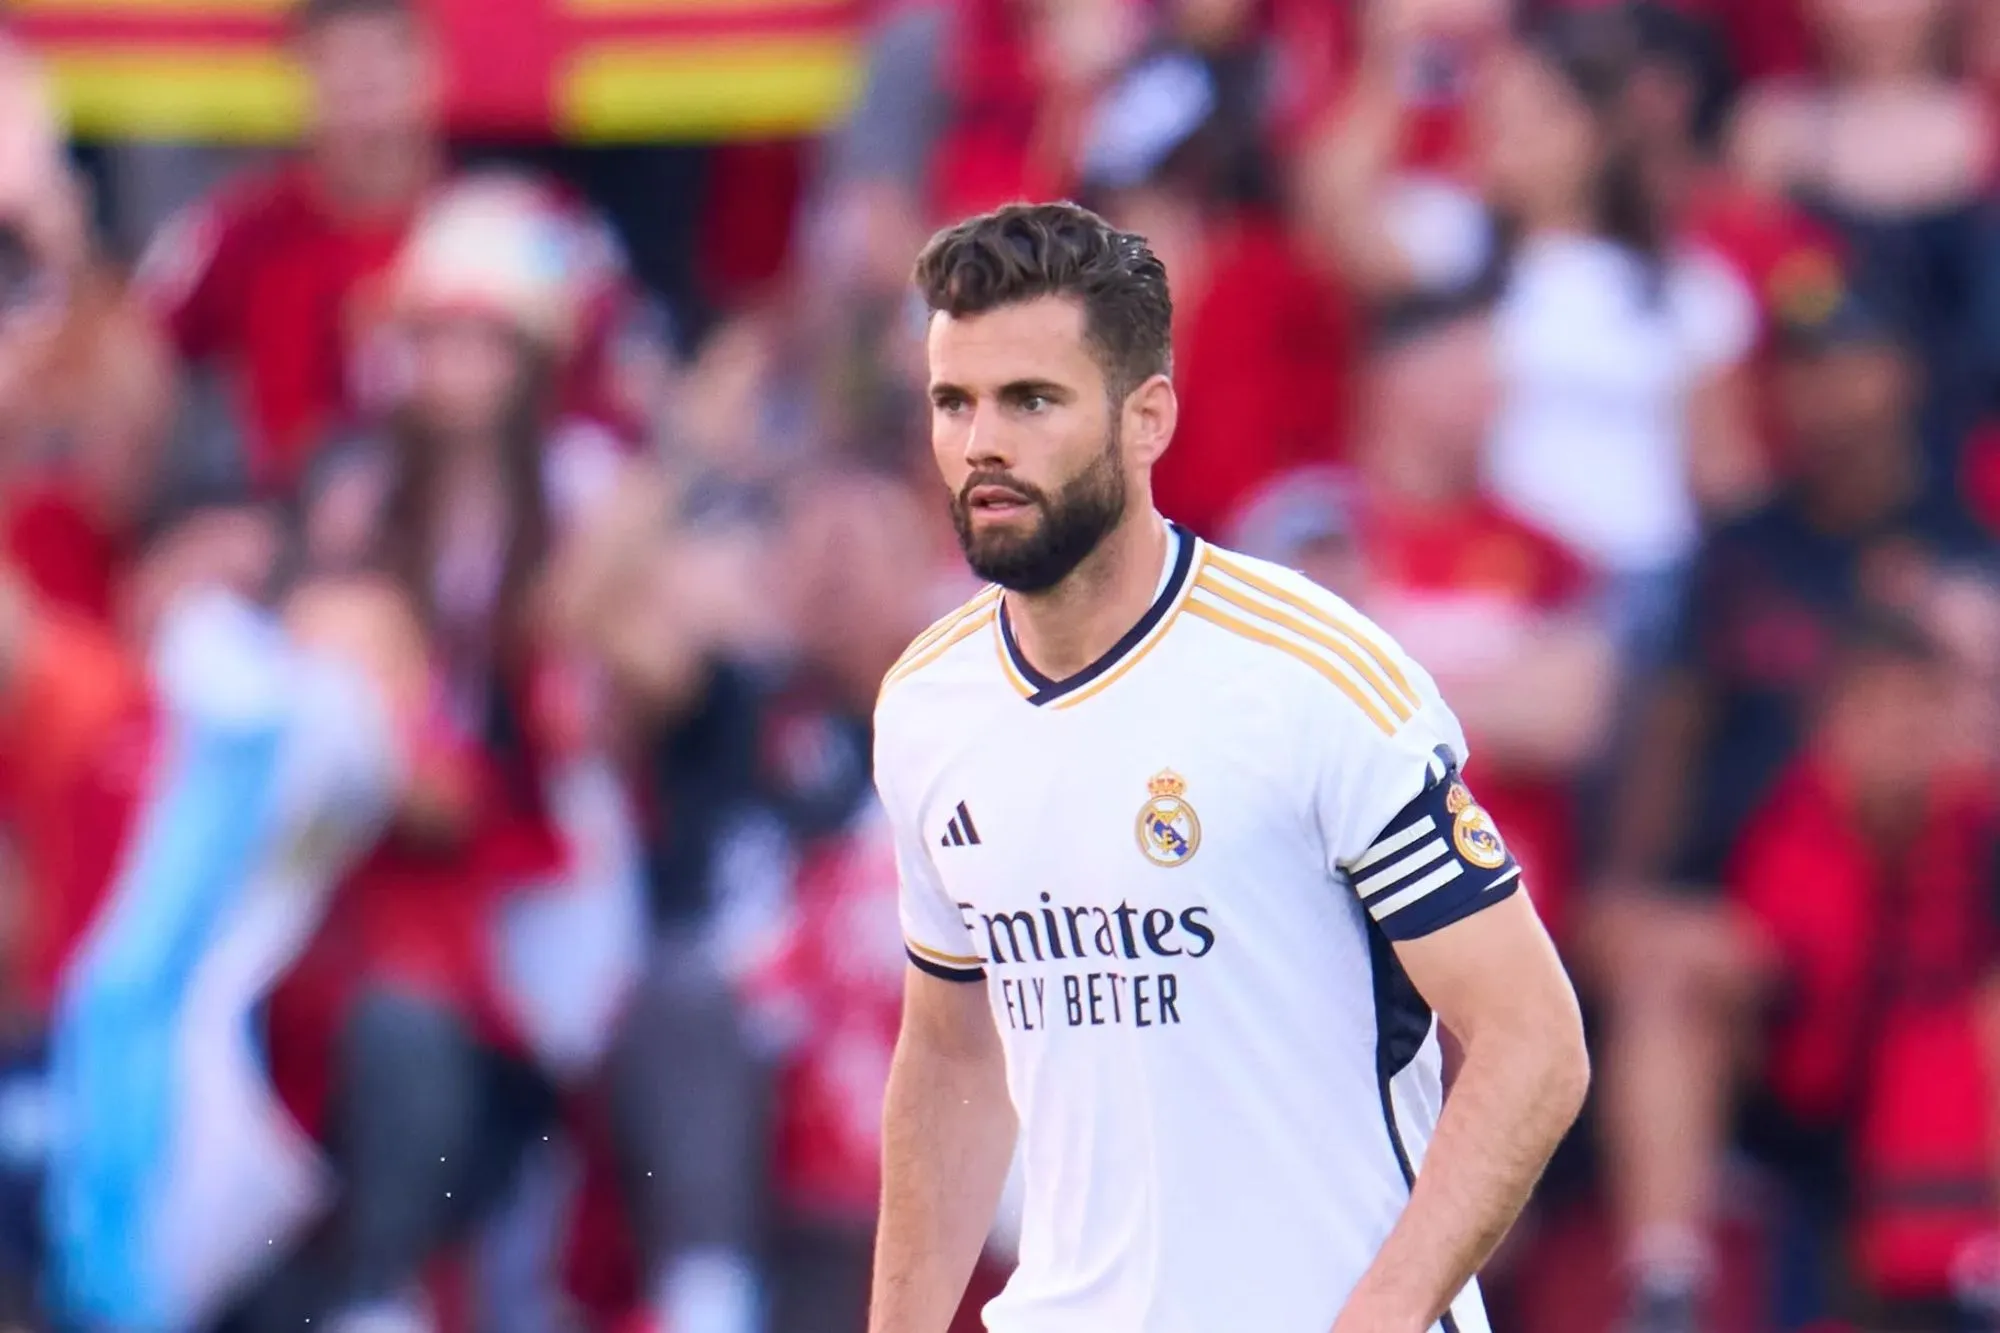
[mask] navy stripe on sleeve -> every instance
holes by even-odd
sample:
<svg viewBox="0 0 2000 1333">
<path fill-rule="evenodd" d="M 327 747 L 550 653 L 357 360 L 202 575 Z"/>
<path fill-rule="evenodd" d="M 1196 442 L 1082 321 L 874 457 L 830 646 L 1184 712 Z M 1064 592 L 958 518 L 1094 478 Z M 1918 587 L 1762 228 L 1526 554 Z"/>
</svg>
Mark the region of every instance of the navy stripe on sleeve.
<svg viewBox="0 0 2000 1333">
<path fill-rule="evenodd" d="M 949 982 L 966 983 L 976 982 L 985 980 L 984 967 L 958 968 L 948 966 L 923 956 L 913 949 L 906 946 L 906 954 L 911 964 L 927 974 Z"/>
</svg>

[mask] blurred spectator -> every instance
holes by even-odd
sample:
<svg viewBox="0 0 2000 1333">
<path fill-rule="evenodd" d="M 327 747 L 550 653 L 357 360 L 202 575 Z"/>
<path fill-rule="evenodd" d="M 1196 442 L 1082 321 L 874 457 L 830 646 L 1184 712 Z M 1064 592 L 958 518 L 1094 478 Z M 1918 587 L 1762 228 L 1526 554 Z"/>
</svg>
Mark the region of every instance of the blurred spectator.
<svg viewBox="0 0 2000 1333">
<path fill-rule="evenodd" d="M 1792 483 L 1770 506 L 1717 532 L 1705 545 L 1689 585 L 1674 661 L 1624 767 L 1621 800 L 1612 825 L 1602 959 L 1611 1019 L 1600 1073 L 1615 1192 L 1626 1223 L 1642 1299 L 1685 1312 L 1704 1266 L 1702 1242 L 1726 1120 L 1726 1071 L 1756 968 L 1745 936 L 1714 892 L 1746 823 L 1801 747 L 1809 708 L 1848 617 L 1867 606 L 1905 607 L 1927 614 L 1939 572 L 1966 561 L 1990 577 L 1990 544 L 1948 508 L 1940 512 L 1923 494 L 1913 425 L 1914 369 L 1904 344 L 1860 296 L 1845 291 L 1835 303 L 1798 313 L 1785 334 L 1780 398 L 1792 448 Z"/>
<path fill-rule="evenodd" d="M 1815 0 L 1807 7 L 1824 57 L 1822 78 L 1751 89 L 1731 134 L 1731 160 L 1753 186 L 1797 200 L 1838 230 L 1847 243 L 1855 273 L 1879 299 L 1898 303 L 1892 314 L 1908 329 L 1926 369 L 1925 432 L 1927 484 L 1942 497 L 1957 480 L 1964 435 L 1989 399 L 1983 379 L 2000 360 L 1990 311 L 1992 255 L 2000 240 L 1985 199 L 1993 180 L 1996 149 L 1994 107 L 1978 89 L 1954 74 L 1975 6 L 1943 0 L 1897 0 L 1889 5 L 1853 0 Z"/>
<path fill-rule="evenodd" d="M 142 527 L 154 516 L 154 484 L 172 393 L 167 367 L 151 350 L 119 280 L 94 254 L 81 185 L 69 170 L 39 71 L 24 53 L 10 45 L 0 52 L 0 524 L 6 555 L 40 594 L 106 623 L 113 619 L 122 579 L 137 552 Z"/>
<path fill-rule="evenodd" d="M 879 1158 L 882 1097 L 900 1015 L 902 966 L 882 951 L 881 913 L 895 913 L 893 859 L 870 780 L 872 714 L 881 679 L 934 612 L 966 593 L 966 577 L 939 522 L 943 505 L 923 506 L 910 482 L 883 476 L 823 476 L 805 478 L 792 490 L 783 550 L 784 594 L 796 632 L 795 659 L 768 696 L 759 769 L 797 858 L 791 901 L 748 978 L 759 1010 L 784 1038 L 776 1131 L 773 1333 L 842 1333 L 865 1328 Z"/>
<path fill-rule="evenodd" d="M 893 868 L 885 873 L 870 776 L 871 719 L 880 679 L 931 616 L 937 602 L 941 547 L 908 485 L 885 479 L 822 477 L 805 480 L 793 490 L 784 559 L 798 659 L 769 702 L 763 742 L 765 780 L 797 854 L 796 899 L 780 943 L 764 967 L 760 988 L 781 998 L 794 1043 L 783 1067 L 776 1184 L 781 1211 L 774 1330 L 835 1332 L 865 1328 L 881 1098 L 900 1008 L 901 968 L 875 952 L 873 926 L 886 902 L 893 912 Z"/>
<path fill-rule="evenodd" d="M 149 247 L 138 274 L 142 289 L 182 356 L 195 363 L 224 363 L 235 382 L 248 471 L 263 487 L 289 487 L 311 450 L 352 415 L 360 371 L 352 359 L 362 313 L 353 307 L 358 288 L 387 269 L 423 194 L 443 170 L 437 58 L 422 23 L 406 0 L 305 0 L 296 11 L 295 46 L 312 90 L 312 121 L 302 155 L 270 174 L 250 177 L 165 224 Z"/>
<path fill-rule="evenodd" d="M 1696 538 L 1699 500 L 1727 508 L 1754 473 L 1750 414 L 1734 372 L 1755 338 L 1754 306 L 1740 282 L 1713 256 L 1684 250 L 1645 177 L 1626 102 L 1640 51 L 1631 26 L 1619 9 L 1559 15 L 1529 30 L 1522 40 L 1452 47 L 1479 69 L 1475 154 L 1484 201 L 1435 176 L 1392 180 L 1394 152 L 1428 34 L 1425 11 L 1411 0 L 1379 0 L 1363 68 L 1343 118 L 1308 173 L 1312 214 L 1354 283 L 1376 300 L 1494 281 L 1503 398 L 1485 467 L 1497 500 L 1543 526 L 1616 581 L 1621 643 L 1642 651 L 1656 638 L 1670 604 L 1674 575 Z"/>
<path fill-rule="evenodd" d="M 1485 804 L 1503 824 L 1540 913 L 1558 942 L 1564 941 L 1569 892 L 1578 872 L 1572 790 L 1604 744 L 1617 691 L 1617 670 L 1602 603 L 1584 566 L 1559 542 L 1495 506 L 1480 490 L 1477 464 L 1498 396 L 1492 324 L 1483 305 L 1415 303 L 1386 317 L 1378 333 L 1370 380 L 1371 398 L 1359 458 L 1366 487 L 1360 545 L 1367 574 L 1360 605 L 1432 672 L 1465 726 Z"/>
<path fill-rule="evenodd" d="M 312 953 L 272 1004 L 273 1044 L 290 1063 L 287 1093 L 309 1124 L 319 1124 L 332 1057 L 329 1142 L 344 1183 L 322 1301 L 336 1313 L 413 1320 L 416 1279 L 449 1242 L 507 1198 L 532 1135 L 554 1111 L 557 1087 L 594 1063 L 639 960 L 637 880 L 623 793 L 603 768 L 587 648 L 557 632 L 574 626 L 548 614 L 550 569 L 564 570 L 562 538 L 603 501 L 621 468 L 617 446 L 588 429 L 564 429 L 556 411 L 563 367 L 575 350 L 579 316 L 558 217 L 533 188 L 492 177 L 460 184 L 430 205 L 395 270 L 394 305 L 412 370 L 407 399 L 381 440 L 337 451 L 321 476 L 308 566 L 332 572 L 375 568 L 391 579 L 422 622 L 435 687 L 412 790 L 389 837 L 346 885 Z"/>
<path fill-rule="evenodd" d="M 173 601 L 147 658 L 150 717 L 135 819 L 97 830 L 119 847 L 116 875 L 65 979 L 50 1038 L 50 1087 L 58 1133 L 48 1161 L 49 1305 L 61 1322 L 197 1328 L 213 1321 L 316 1219 L 327 1191 L 324 1165 L 276 1103 L 250 1028 L 273 983 L 309 940 L 338 878 L 372 843 L 393 800 L 407 719 L 421 706 L 424 684 L 414 626 L 391 619 L 402 609 L 379 594 L 315 592 L 295 603 L 286 623 L 224 589 L 193 587 Z"/>
<path fill-rule="evenodd" d="M 1749 181 L 1775 191 L 1799 193 L 1823 203 L 1844 218 L 1903 218 L 1934 214 L 1969 203 L 1988 181 L 1994 145 L 1991 118 L 1976 92 L 1948 75 L 1959 22 L 1950 0 L 1811 0 L 1808 6 L 1824 57 L 1824 82 L 1774 82 L 1752 90 L 1740 111 L 1730 141 L 1733 160 Z"/>
<path fill-rule="evenodd" d="M 643 1328 L 738 1333 L 760 1327 L 768 1085 L 755 1030 L 744 1015 L 735 987 L 746 937 L 764 929 L 783 900 L 789 860 L 760 779 L 762 692 L 758 674 L 741 656 L 744 584 L 732 553 L 686 517 L 687 494 L 631 475 L 607 515 L 579 544 L 602 571 L 623 564 L 625 589 L 598 605 L 600 655 L 617 687 L 619 753 L 637 778 L 646 896 L 642 972 L 620 1019 L 606 1072 L 610 1170 L 639 1269 L 631 1308 Z"/>
<path fill-rule="evenodd" d="M 1298 570 L 1349 602 L 1358 603 L 1365 597 L 1366 577 L 1357 539 L 1358 482 L 1347 469 L 1332 465 L 1312 465 L 1273 476 L 1242 502 L 1225 530 L 1224 546 Z"/>
<path fill-rule="evenodd" d="M 1752 820 L 1727 872 L 1730 896 L 1747 918 L 1763 993 L 1776 995 L 1763 1092 L 1780 1135 L 1769 1143 L 1794 1195 L 1787 1227 L 1801 1232 L 1822 1290 L 1784 1292 L 1800 1318 L 1847 1286 L 1841 1260 L 1854 1256 L 1861 1309 L 1841 1311 L 1869 1328 L 1945 1333 L 1978 1325 L 1953 1285 L 1960 1256 L 1992 1230 L 1997 1178 L 1990 1151 L 2000 1117 L 1976 1034 L 1980 988 L 2000 975 L 2000 923 L 1993 902 L 1995 812 L 1988 773 L 1957 768 L 1949 741 L 1952 667 L 1935 642 L 1907 620 L 1865 619 L 1840 649 L 1808 749 Z"/>
<path fill-rule="evenodd" d="M 301 155 L 269 172 L 249 176 L 163 226 L 142 262 L 138 278 L 147 301 L 186 361 L 227 370 L 238 393 L 247 472 L 260 489 L 288 494 L 315 450 L 337 431 L 367 424 L 396 399 L 400 370 L 378 335 L 384 315 L 382 281 L 420 207 L 447 172 L 439 98 L 439 57 L 413 0 L 300 0 L 294 19 L 296 49 L 312 90 L 312 121 Z M 574 405 L 609 415 L 613 410 L 605 375 L 615 309 L 621 299 L 622 263 L 608 231 L 578 211 L 565 244 L 573 250 L 572 278 L 596 320 L 587 319 L 571 397 Z"/>
<path fill-rule="evenodd" d="M 1638 0 L 1627 5 L 1638 50 L 1625 101 L 1641 170 L 1669 228 L 1725 262 L 1753 297 L 1760 312 L 1759 357 L 1749 367 L 1762 388 L 1776 309 L 1808 300 L 1837 280 L 1842 257 L 1838 234 L 1785 197 L 1744 183 L 1715 151 L 1730 106 L 1727 55 L 1717 45 L 1715 27 L 1662 0 Z M 1760 403 L 1759 427 L 1765 438 L 1763 455 L 1714 460 L 1744 469 L 1740 477 L 1716 477 L 1702 488 L 1744 504 L 1760 498 L 1765 473 L 1783 464 L 1771 447 L 1776 433 L 1767 404 Z M 1703 422 L 1690 422 L 1691 433 L 1707 428 Z M 1769 2 L 1754 8 L 1773 11 Z"/>
<path fill-rule="evenodd" d="M 825 189 L 822 251 L 814 268 L 826 281 L 872 294 L 899 293 L 906 281 L 909 262 L 926 238 L 928 170 L 948 104 L 943 52 L 952 34 L 953 6 L 940 0 L 890 4 L 871 32 L 861 93 L 848 119 L 831 133 L 823 155 Z"/>
<path fill-rule="evenodd" d="M 787 663 L 751 662 L 717 635 L 683 692 L 652 696 L 634 728 L 649 806 L 647 854 L 653 937 L 648 971 L 633 997 L 608 1071 L 619 1172 L 634 1224 L 648 1318 L 672 1330 L 747 1328 L 747 1306 L 727 1295 L 751 1279 L 765 1223 L 763 1157 L 769 1042 L 790 1030 L 794 986 L 840 985 L 807 1005 L 813 1030 L 778 1105 L 787 1125 L 799 1114 L 838 1117 L 800 1163 L 780 1149 L 778 1199 L 805 1202 L 801 1217 L 781 1216 L 772 1272 L 773 1327 L 836 1328 L 839 1304 L 865 1309 L 853 1282 L 867 1273 L 865 1234 L 858 1271 L 839 1262 L 853 1247 L 814 1228 L 852 1225 L 853 1200 L 874 1195 L 873 1154 L 842 1137 L 867 1118 L 866 1081 L 853 1078 L 851 1048 L 818 1042 L 824 1031 L 867 1032 L 869 1008 L 852 1009 L 849 982 L 815 970 L 856 946 L 844 938 L 798 938 L 794 921 L 846 920 L 852 888 L 869 884 L 850 844 L 862 810 L 869 807 L 868 720 L 880 676 L 930 611 L 935 528 L 901 482 L 827 472 L 793 480 L 769 580 L 793 637 Z M 677 563 L 707 541 L 698 524 L 667 542 Z M 685 590 L 655 602 L 692 613 L 693 623 L 712 625 Z M 740 1013 L 738 992 L 747 986 L 753 1012 Z M 773 991 L 792 997 L 774 1010 Z"/>
<path fill-rule="evenodd" d="M 953 106 L 933 161 L 930 206 L 934 216 L 952 217 L 980 211 L 1014 199 L 1062 192 L 1072 176 L 1077 135 L 1096 91 L 1140 46 L 1148 30 L 1141 0 L 965 0 L 957 5 L 943 64 Z"/>
</svg>

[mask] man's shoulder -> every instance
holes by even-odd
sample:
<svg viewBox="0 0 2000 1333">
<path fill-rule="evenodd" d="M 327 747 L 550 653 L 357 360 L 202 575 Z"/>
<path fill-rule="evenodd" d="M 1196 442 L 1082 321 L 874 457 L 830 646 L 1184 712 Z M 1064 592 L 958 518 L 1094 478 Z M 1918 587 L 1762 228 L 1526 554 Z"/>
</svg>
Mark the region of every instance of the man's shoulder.
<svg viewBox="0 0 2000 1333">
<path fill-rule="evenodd" d="M 1243 672 L 1332 707 L 1389 735 L 1424 707 L 1429 688 L 1421 672 L 1386 633 L 1344 599 L 1295 570 L 1217 547 L 1207 546 L 1185 612 L 1228 637 L 1241 647 Z"/>
<path fill-rule="evenodd" d="M 243 169 L 178 214 L 184 220 L 201 220 L 221 231 L 235 233 L 268 229 L 295 229 L 318 214 L 313 189 L 302 165 L 293 160 Z"/>
<path fill-rule="evenodd" d="M 876 708 L 877 732 L 914 714 L 922 714 L 939 689 L 985 679 L 995 662 L 993 646 L 985 641 L 999 612 L 1001 589 L 990 584 L 940 618 L 916 636 L 885 675 Z"/>
<path fill-rule="evenodd" d="M 180 297 L 217 264 L 260 244 L 260 238 L 297 232 L 313 212 L 308 190 L 296 165 L 289 163 L 246 170 L 171 215 L 155 232 L 142 255 L 136 276 L 139 287 L 155 302 L 171 302 Z"/>
</svg>

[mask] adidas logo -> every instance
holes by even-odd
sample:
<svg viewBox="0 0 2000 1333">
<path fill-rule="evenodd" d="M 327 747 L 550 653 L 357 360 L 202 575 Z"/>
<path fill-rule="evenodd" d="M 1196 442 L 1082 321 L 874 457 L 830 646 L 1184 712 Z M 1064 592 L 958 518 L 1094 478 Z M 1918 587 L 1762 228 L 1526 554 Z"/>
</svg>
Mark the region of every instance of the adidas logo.
<svg viewBox="0 0 2000 1333">
<path fill-rule="evenodd" d="M 981 845 L 981 840 L 966 803 L 962 801 L 957 804 L 955 815 L 948 821 L 946 833 L 942 836 L 940 845 L 944 847 L 974 845 Z"/>
</svg>

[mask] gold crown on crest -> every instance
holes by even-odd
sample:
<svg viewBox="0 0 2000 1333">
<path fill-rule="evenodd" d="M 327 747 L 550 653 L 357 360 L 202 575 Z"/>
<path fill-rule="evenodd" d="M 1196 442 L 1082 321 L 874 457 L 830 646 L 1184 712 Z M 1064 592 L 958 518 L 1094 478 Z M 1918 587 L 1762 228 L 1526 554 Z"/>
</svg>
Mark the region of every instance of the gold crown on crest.
<svg viewBox="0 0 2000 1333">
<path fill-rule="evenodd" d="M 1185 780 L 1171 770 L 1163 770 L 1148 781 L 1148 790 L 1154 798 L 1179 798 L 1185 793 L 1187 786 Z"/>
</svg>

